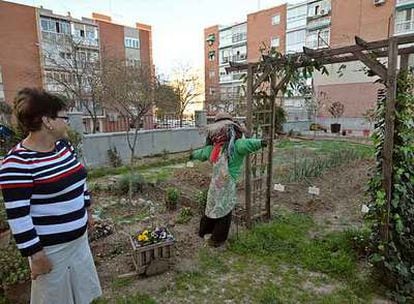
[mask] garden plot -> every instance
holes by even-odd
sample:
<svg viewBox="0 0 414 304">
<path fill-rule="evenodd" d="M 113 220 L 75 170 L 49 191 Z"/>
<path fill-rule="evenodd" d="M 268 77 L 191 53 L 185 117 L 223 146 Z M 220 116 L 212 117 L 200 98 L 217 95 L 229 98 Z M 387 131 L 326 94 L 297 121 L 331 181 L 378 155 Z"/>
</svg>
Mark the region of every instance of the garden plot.
<svg viewBox="0 0 414 304">
<path fill-rule="evenodd" d="M 321 177 L 287 183 L 285 193 L 273 192 L 272 203 L 274 209 L 275 223 L 258 230 L 254 229 L 251 233 L 241 232 L 237 240 L 234 235 L 227 250 L 219 251 L 203 247 L 204 242 L 196 235 L 200 212 L 206 194 L 200 195 L 209 185 L 211 166 L 207 163 L 195 163 L 194 168 L 186 168 L 184 160 L 179 166 L 161 165 L 134 171 L 147 178 L 134 180 L 134 192 L 131 199 L 123 184 L 128 172 L 96 178 L 90 181 L 94 199 L 93 211 L 98 223 L 105 223 L 101 229 L 108 228 L 110 232 L 99 234 L 92 240 L 91 245 L 105 297 L 96 303 L 270 303 L 275 300 L 282 303 L 290 299 L 296 303 L 339 303 L 343 302 L 368 303 L 375 291 L 366 276 L 357 252 L 351 250 L 355 234 L 363 245 L 364 235 L 357 232 L 350 234 L 339 232 L 333 235 L 327 235 L 326 221 L 334 219 L 339 215 L 337 230 L 343 230 L 360 221 L 361 216 L 357 208 L 362 202 L 370 161 L 357 159 L 348 163 L 325 169 Z M 135 270 L 129 236 L 146 226 L 166 226 L 176 238 L 174 267 L 160 275 L 140 278 L 131 274 Z M 331 155 L 343 143 L 305 141 L 301 142 L 283 142 L 278 146 L 276 168 L 291 158 L 293 148 L 310 158 Z M 165 201 L 168 189 L 178 189 L 177 210 L 168 210 Z M 321 197 L 311 198 L 306 191 L 308 183 L 321 187 Z M 323 196 L 329 190 L 335 200 L 329 209 L 324 201 L 332 201 Z M 341 211 L 355 210 L 347 215 L 348 221 L 342 220 Z M 348 189 L 349 180 L 353 180 L 352 190 Z M 357 270 L 361 275 L 349 275 Z M 317 202 L 313 205 L 309 203 L 312 198 Z M 155 178 L 147 182 L 148 176 Z"/>
</svg>

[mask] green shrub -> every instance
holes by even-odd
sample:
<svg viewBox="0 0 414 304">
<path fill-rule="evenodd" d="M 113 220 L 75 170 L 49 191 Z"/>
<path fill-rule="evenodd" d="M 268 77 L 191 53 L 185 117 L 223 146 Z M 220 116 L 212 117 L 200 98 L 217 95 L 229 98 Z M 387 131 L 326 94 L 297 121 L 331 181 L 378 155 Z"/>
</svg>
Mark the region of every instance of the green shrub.
<svg viewBox="0 0 414 304">
<path fill-rule="evenodd" d="M 181 209 L 176 222 L 179 224 L 185 224 L 189 222 L 193 215 L 191 208 L 187 207 L 185 207 Z"/>
<path fill-rule="evenodd" d="M 145 179 L 141 174 L 135 173 L 128 173 L 130 174 L 125 174 L 121 176 L 116 185 L 116 190 L 117 194 L 121 195 L 125 195 L 130 193 L 130 187 L 131 189 L 131 193 L 134 194 L 140 192 L 142 192 L 144 184 L 145 184 Z"/>
<path fill-rule="evenodd" d="M 9 226 L 8 226 L 6 214 L 5 207 L 3 200 L 0 199 L 0 232 L 4 231 L 9 229 Z"/>
<path fill-rule="evenodd" d="M 179 197 L 180 197 L 180 192 L 177 188 L 173 187 L 170 187 L 166 189 L 166 198 L 165 200 L 167 209 L 170 210 L 176 210 Z"/>
<path fill-rule="evenodd" d="M 116 168 L 121 166 L 122 165 L 122 161 L 116 148 L 117 147 L 113 147 L 109 149 L 108 148 L 107 152 L 109 160 L 110 163 L 112 167 Z"/>
<path fill-rule="evenodd" d="M 207 201 L 208 191 L 208 189 L 206 189 L 198 192 L 196 196 L 196 201 L 198 209 L 201 214 L 204 213 Z"/>
<path fill-rule="evenodd" d="M 27 258 L 22 257 L 15 244 L 13 243 L 6 246 L 8 247 L 0 249 L 0 280 L 2 285 L 12 285 L 18 283 L 24 282 L 30 279 L 30 270 Z"/>
</svg>

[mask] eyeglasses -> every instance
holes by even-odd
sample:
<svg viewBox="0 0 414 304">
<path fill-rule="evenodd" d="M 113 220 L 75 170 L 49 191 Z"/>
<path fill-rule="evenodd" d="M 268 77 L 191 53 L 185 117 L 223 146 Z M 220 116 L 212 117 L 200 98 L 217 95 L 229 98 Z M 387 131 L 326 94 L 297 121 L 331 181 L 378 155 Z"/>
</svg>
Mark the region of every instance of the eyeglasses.
<svg viewBox="0 0 414 304">
<path fill-rule="evenodd" d="M 68 123 L 69 121 L 69 117 L 67 116 L 56 116 L 56 118 L 59 118 L 65 121 L 65 123 Z"/>
</svg>

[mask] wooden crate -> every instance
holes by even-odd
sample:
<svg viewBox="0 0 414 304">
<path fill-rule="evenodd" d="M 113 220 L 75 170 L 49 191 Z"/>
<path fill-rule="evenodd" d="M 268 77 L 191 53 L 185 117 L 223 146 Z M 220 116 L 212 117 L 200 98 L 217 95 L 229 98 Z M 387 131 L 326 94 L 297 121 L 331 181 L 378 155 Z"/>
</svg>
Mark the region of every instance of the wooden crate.
<svg viewBox="0 0 414 304">
<path fill-rule="evenodd" d="M 131 235 L 130 239 L 133 250 L 133 260 L 136 270 L 138 274 L 145 274 L 149 275 L 161 273 L 168 270 L 174 256 L 174 250 L 175 240 L 168 240 L 161 242 L 153 244 L 137 247 L 135 241 Z"/>
</svg>

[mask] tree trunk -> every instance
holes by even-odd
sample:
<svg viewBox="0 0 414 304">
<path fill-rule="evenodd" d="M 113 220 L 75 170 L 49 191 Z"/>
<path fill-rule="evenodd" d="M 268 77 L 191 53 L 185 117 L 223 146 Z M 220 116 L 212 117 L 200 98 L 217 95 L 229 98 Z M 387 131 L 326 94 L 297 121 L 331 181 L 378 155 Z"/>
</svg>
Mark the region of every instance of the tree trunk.
<svg viewBox="0 0 414 304">
<path fill-rule="evenodd" d="M 92 122 L 92 126 L 93 128 L 92 133 L 95 134 L 96 132 L 97 122 L 97 118 L 93 116 L 91 116 Z"/>
<path fill-rule="evenodd" d="M 180 128 L 182 128 L 183 118 L 183 112 L 180 112 L 179 115 L 180 124 Z"/>
</svg>

